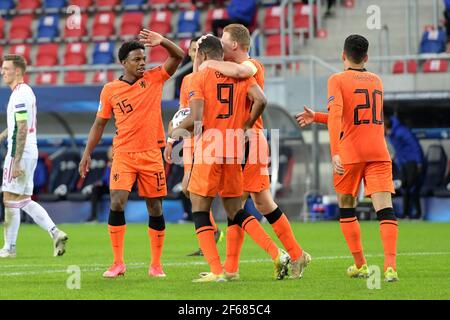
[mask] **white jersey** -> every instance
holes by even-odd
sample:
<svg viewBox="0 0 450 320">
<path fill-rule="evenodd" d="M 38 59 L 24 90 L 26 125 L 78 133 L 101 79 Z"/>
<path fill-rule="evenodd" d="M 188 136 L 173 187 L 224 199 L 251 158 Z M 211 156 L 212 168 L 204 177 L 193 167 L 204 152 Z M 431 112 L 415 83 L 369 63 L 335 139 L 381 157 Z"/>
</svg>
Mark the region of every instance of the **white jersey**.
<svg viewBox="0 0 450 320">
<path fill-rule="evenodd" d="M 8 142 L 8 150 L 7 154 L 13 158 L 16 152 L 17 131 L 16 118 L 16 113 L 27 113 L 27 123 L 28 131 L 26 141 L 22 158 L 37 159 L 38 155 L 36 131 L 36 98 L 30 86 L 22 82 L 15 87 L 11 95 L 8 103 L 7 112 Z"/>
</svg>

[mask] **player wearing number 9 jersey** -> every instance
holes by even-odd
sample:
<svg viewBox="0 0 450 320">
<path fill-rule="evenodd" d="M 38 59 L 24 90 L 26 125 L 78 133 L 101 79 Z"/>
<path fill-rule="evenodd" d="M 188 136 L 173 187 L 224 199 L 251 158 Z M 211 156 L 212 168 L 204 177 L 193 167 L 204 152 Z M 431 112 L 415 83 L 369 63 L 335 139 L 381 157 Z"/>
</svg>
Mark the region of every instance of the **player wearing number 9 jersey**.
<svg viewBox="0 0 450 320">
<path fill-rule="evenodd" d="M 116 128 L 116 135 L 113 141 L 113 156 L 110 179 L 111 207 L 109 216 L 108 225 L 114 257 L 114 264 L 102 275 L 110 279 L 124 274 L 126 270 L 123 258 L 123 245 L 126 226 L 124 210 L 129 194 L 136 180 L 138 185 L 139 195 L 145 198 L 149 214 L 148 232 L 151 245 L 151 261 L 149 269 L 149 276 L 156 277 L 165 277 L 161 263 L 161 257 L 165 234 L 165 224 L 162 212 L 162 199 L 166 194 L 166 186 L 162 156 L 160 148 L 164 146 L 165 139 L 161 115 L 161 101 L 164 82 L 175 72 L 184 55 L 183 51 L 171 41 L 154 32 L 143 30 L 141 34 L 141 43 L 137 41 L 130 41 L 123 44 L 119 50 L 118 57 L 124 69 L 124 74 L 119 79 L 105 85 L 100 96 L 100 104 L 96 119 L 91 129 L 86 147 L 79 167 L 80 175 L 84 178 L 89 170 L 90 162 L 90 155 L 102 136 L 104 128 L 108 120 L 114 115 Z M 145 71 L 145 45 L 154 47 L 160 45 L 165 48 L 169 55 L 164 65 Z"/>
<path fill-rule="evenodd" d="M 394 191 L 392 176 L 392 166 L 384 135 L 383 110 L 383 88 L 381 79 L 375 74 L 367 71 L 364 66 L 368 59 L 368 41 L 360 35 L 351 35 L 345 40 L 343 56 L 345 71 L 331 76 L 328 82 L 328 115 L 319 113 L 312 114 L 306 107 L 304 112 L 296 116 L 301 125 L 308 124 L 312 118 L 318 122 L 327 122 L 329 131 L 331 155 L 334 169 L 334 186 L 338 196 L 341 217 L 340 218 L 341 227 L 351 252 L 354 256 L 355 264 L 348 269 L 348 274 L 353 277 L 369 276 L 369 274 L 361 243 L 360 230 L 355 211 L 356 197 L 362 179 L 364 183 L 365 194 L 371 197 L 380 223 L 380 231 L 384 249 L 385 260 L 384 264 L 385 276 L 386 281 L 394 281 L 398 280 L 396 269 L 396 246 L 398 231 L 397 221 L 392 205 L 391 195 Z"/>
</svg>

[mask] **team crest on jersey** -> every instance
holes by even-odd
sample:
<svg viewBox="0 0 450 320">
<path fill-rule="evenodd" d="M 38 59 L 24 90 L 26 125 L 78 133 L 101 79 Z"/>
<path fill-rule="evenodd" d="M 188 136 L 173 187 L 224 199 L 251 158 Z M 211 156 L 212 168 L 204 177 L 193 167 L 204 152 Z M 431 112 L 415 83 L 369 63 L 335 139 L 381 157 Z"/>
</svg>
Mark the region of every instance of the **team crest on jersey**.
<svg viewBox="0 0 450 320">
<path fill-rule="evenodd" d="M 113 179 L 116 183 L 119 179 L 119 175 L 120 174 L 116 173 L 114 174 L 113 175 Z"/>
<path fill-rule="evenodd" d="M 146 84 L 144 80 L 143 80 L 139 82 L 141 83 L 140 84 L 141 88 L 146 88 Z"/>
<path fill-rule="evenodd" d="M 330 96 L 328 100 L 327 104 L 331 103 L 335 98 L 335 96 Z"/>
</svg>

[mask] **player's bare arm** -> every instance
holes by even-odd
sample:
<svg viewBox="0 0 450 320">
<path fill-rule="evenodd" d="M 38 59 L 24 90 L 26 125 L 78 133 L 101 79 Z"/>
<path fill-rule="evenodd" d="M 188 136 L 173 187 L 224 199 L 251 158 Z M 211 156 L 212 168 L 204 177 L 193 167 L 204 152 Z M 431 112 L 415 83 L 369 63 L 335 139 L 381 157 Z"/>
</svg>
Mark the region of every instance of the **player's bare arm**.
<svg viewBox="0 0 450 320">
<path fill-rule="evenodd" d="M 88 141 L 81 160 L 79 166 L 79 172 L 80 176 L 84 178 L 89 170 L 91 160 L 90 156 L 95 147 L 98 143 L 103 135 L 104 129 L 108 121 L 108 119 L 101 118 L 97 116 L 90 130 L 88 138 Z"/>
<path fill-rule="evenodd" d="M 224 75 L 228 77 L 244 79 L 252 77 L 257 72 L 249 66 L 245 64 L 240 64 L 233 62 L 227 61 L 207 60 L 202 63 L 199 67 L 200 71 L 205 69 L 209 67 L 218 71 Z"/>
<path fill-rule="evenodd" d="M 247 121 L 245 125 L 245 129 L 248 129 L 252 127 L 257 120 L 262 114 L 267 104 L 267 100 L 265 95 L 263 91 L 259 85 L 255 84 L 250 87 L 247 94 L 249 99 L 253 101 L 249 120 Z"/>
<path fill-rule="evenodd" d="M 12 173 L 12 177 L 15 178 L 19 177 L 23 174 L 23 170 L 20 163 L 22 158 L 27 136 L 28 131 L 27 120 L 19 120 L 21 121 L 17 121 L 17 133 L 16 148 L 16 152 L 14 158 L 14 164 Z"/>
<path fill-rule="evenodd" d="M 184 57 L 184 53 L 182 49 L 174 43 L 168 39 L 164 37 L 158 33 L 151 31 L 147 29 L 143 29 L 140 33 L 140 41 L 148 47 L 154 47 L 160 45 L 165 48 L 169 55 L 163 66 L 166 71 L 169 75 L 173 75 L 177 69 Z"/>
</svg>

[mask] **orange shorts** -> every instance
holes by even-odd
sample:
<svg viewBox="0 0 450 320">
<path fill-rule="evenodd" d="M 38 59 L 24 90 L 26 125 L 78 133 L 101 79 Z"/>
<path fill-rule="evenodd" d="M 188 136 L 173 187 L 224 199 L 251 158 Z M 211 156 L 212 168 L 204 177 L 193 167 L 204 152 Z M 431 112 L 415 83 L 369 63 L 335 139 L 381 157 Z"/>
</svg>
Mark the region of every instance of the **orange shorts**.
<svg viewBox="0 0 450 320">
<path fill-rule="evenodd" d="M 167 196 L 167 192 L 165 174 L 162 158 L 161 149 L 157 149 L 141 152 L 122 152 L 114 153 L 113 158 L 110 179 L 110 190 L 126 190 L 130 192 L 136 180 L 138 181 L 138 192 L 141 197 L 152 198 Z"/>
<path fill-rule="evenodd" d="M 378 162 L 357 163 L 344 165 L 344 174 L 340 175 L 334 174 L 334 186 L 337 193 L 344 194 L 350 194 L 355 197 L 357 196 L 362 179 L 364 182 L 364 187 L 365 195 L 368 196 L 378 192 L 386 192 L 395 193 L 394 189 L 392 173 L 392 163 L 389 161 L 380 161 Z"/>
<path fill-rule="evenodd" d="M 214 197 L 218 194 L 222 197 L 241 197 L 243 193 L 243 177 L 241 164 L 219 164 L 213 163 L 211 164 L 203 163 L 195 164 L 194 163 L 188 185 L 188 191 L 195 194 L 205 197 Z"/>
<path fill-rule="evenodd" d="M 245 192 L 257 193 L 270 188 L 270 183 L 268 166 L 269 158 L 269 149 L 267 141 L 263 133 L 258 133 L 255 137 L 250 139 L 250 143 L 246 145 L 246 162 L 243 167 L 244 185 L 243 187 Z"/>
</svg>

